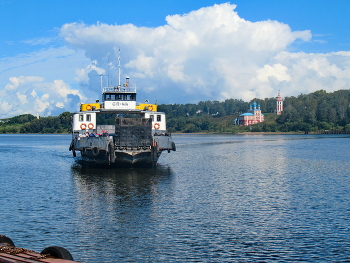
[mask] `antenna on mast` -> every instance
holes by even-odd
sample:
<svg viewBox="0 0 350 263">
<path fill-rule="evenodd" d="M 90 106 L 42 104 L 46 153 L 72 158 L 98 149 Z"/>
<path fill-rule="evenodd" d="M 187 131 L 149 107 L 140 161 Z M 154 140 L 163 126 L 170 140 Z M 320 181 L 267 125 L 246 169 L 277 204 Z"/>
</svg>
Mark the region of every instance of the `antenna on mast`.
<svg viewBox="0 0 350 263">
<path fill-rule="evenodd" d="M 102 79 L 103 74 L 100 74 L 100 84 L 101 92 L 103 92 L 103 88 Z"/>
<path fill-rule="evenodd" d="M 101 73 L 102 74 L 94 75 L 96 76 L 100 76 L 100 82 L 101 94 L 103 91 L 103 78 L 101 77 L 105 76 L 105 75 Z"/>
<path fill-rule="evenodd" d="M 109 65 L 110 67 L 109 62 L 109 55 L 108 58 L 108 63 L 107 67 L 108 65 L 107 70 L 107 87 L 111 86 L 110 85 L 109 80 Z"/>
<path fill-rule="evenodd" d="M 120 89 L 121 86 L 121 82 L 120 84 L 121 79 L 120 81 L 121 77 L 120 64 L 120 48 L 119 48 L 118 63 L 118 86 Z"/>
</svg>

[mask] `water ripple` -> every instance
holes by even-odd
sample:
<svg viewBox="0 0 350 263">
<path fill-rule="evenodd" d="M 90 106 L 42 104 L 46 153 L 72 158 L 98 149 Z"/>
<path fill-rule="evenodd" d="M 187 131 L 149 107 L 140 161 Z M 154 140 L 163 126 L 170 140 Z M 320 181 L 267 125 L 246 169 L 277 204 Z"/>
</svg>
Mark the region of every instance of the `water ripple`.
<svg viewBox="0 0 350 263">
<path fill-rule="evenodd" d="M 349 233 L 350 209 L 350 170 L 347 154 L 348 137 L 335 136 L 279 135 L 274 136 L 210 135 L 173 135 L 178 147 L 176 152 L 162 154 L 158 167 L 147 169 L 112 169 L 86 168 L 75 162 L 68 150 L 70 135 L 14 136 L 0 135 L 0 162 L 2 167 L 0 199 L 3 218 L 0 231 L 13 239 L 17 245 L 40 251 L 46 246 L 59 245 L 70 250 L 76 260 L 83 262 L 287 262 L 350 262 L 350 237 Z"/>
</svg>

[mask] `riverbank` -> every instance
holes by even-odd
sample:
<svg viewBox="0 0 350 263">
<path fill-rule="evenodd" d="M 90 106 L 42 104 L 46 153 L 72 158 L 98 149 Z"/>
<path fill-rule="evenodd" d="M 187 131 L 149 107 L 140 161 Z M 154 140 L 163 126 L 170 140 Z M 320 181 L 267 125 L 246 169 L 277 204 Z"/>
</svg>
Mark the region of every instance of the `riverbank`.
<svg viewBox="0 0 350 263">
<path fill-rule="evenodd" d="M 300 135 L 307 134 L 311 135 L 320 134 L 340 134 L 338 135 L 350 134 L 350 131 L 337 131 L 325 130 L 323 131 L 311 132 L 307 132 L 307 133 L 302 131 L 294 132 L 249 132 L 229 133 L 218 133 L 212 132 L 192 133 L 171 133 L 174 134 L 198 134 L 229 134 L 248 135 Z"/>
<path fill-rule="evenodd" d="M 282 135 L 299 135 L 306 134 L 303 132 L 248 132 L 230 133 L 223 133 L 207 132 L 203 132 L 201 133 L 173 133 L 171 134 L 182 135 L 202 135 L 200 134 L 205 135 L 207 134 L 210 135 L 216 134 L 221 135 L 227 134 L 244 135 Z M 311 134 L 317 134 L 315 133 L 308 133 Z"/>
</svg>

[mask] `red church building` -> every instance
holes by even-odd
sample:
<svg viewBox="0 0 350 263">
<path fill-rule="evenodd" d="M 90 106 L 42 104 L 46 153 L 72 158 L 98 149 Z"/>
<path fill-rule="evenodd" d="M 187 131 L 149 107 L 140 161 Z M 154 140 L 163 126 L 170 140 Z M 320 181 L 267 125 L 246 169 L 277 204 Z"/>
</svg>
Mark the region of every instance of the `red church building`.
<svg viewBox="0 0 350 263">
<path fill-rule="evenodd" d="M 236 124 L 246 126 L 262 122 L 264 121 L 264 114 L 261 113 L 260 105 L 258 105 L 255 101 L 254 103 L 250 105 L 250 109 L 249 112 L 239 115 L 238 119 L 236 119 Z"/>
<path fill-rule="evenodd" d="M 264 122 L 264 114 L 261 113 L 260 105 L 258 105 L 255 101 L 254 103 L 250 105 L 250 109 L 249 112 L 241 114 L 235 121 L 236 125 L 239 125 L 246 126 L 262 122 Z M 276 113 L 277 115 L 281 115 L 283 111 L 283 101 L 279 91 L 277 96 L 276 99 Z"/>
</svg>

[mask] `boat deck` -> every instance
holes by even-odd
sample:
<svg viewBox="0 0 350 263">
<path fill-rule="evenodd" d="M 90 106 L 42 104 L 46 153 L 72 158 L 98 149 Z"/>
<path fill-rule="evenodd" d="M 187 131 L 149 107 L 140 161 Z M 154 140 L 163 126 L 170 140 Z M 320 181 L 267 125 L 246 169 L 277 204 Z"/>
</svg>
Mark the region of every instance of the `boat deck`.
<svg viewBox="0 0 350 263">
<path fill-rule="evenodd" d="M 67 263 L 78 262 L 74 261 L 69 251 L 64 248 L 56 246 L 49 247 L 44 249 L 41 253 L 31 250 L 15 246 L 11 239 L 3 235 L 0 235 L 0 263 L 34 263 L 38 262 L 55 263 Z"/>
</svg>

